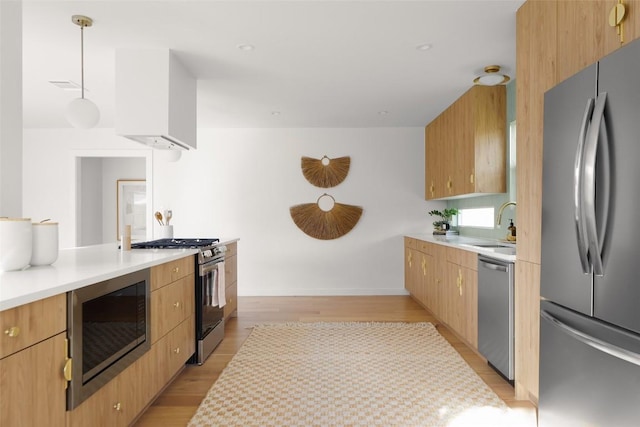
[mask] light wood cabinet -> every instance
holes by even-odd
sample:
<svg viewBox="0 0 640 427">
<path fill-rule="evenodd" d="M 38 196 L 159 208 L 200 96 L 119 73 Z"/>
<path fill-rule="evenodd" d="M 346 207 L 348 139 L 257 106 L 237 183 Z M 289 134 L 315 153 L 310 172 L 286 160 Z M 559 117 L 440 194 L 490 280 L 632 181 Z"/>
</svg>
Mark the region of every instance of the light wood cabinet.
<svg viewBox="0 0 640 427">
<path fill-rule="evenodd" d="M 0 358 L 7 356 L 66 330 L 66 295 L 62 294 L 0 312 L 0 354 Z"/>
<path fill-rule="evenodd" d="M 448 310 L 447 317 L 449 326 L 473 348 L 477 349 L 478 344 L 477 339 L 478 320 L 477 319 L 477 271 L 472 270 L 448 261 L 447 264 L 448 271 L 447 278 L 447 292 L 446 296 Z"/>
<path fill-rule="evenodd" d="M 425 196 L 427 200 L 474 194 L 499 193 L 506 193 L 506 88 L 502 86 L 473 86 L 454 103 L 425 128 Z"/>
<path fill-rule="evenodd" d="M 62 427 L 66 426 L 66 381 L 63 375 L 66 353 L 66 333 L 62 332 L 54 336 L 6 357 L 0 359 L 0 426 L 41 426 Z M 22 307 L 28 308 L 31 304 Z"/>
<path fill-rule="evenodd" d="M 151 334 L 153 343 L 165 335 L 188 317 L 194 313 L 195 298 L 194 275 L 191 274 L 152 292 L 151 301 Z"/>
<path fill-rule="evenodd" d="M 415 239 L 405 238 L 405 267 L 404 271 L 405 279 L 405 289 L 416 299 L 420 301 L 417 295 L 419 294 L 421 285 L 419 282 L 420 278 L 419 274 L 420 257 L 417 248 L 417 244 Z"/>
<path fill-rule="evenodd" d="M 454 248 L 446 247 L 446 274 L 444 284 L 442 288 L 442 304 L 443 308 L 442 319 L 447 324 L 463 339 L 473 348 L 477 350 L 477 254 L 473 252 Z"/>
<path fill-rule="evenodd" d="M 66 417 L 66 381 L 63 374 L 67 354 L 66 335 L 66 295 L 62 294 L 0 312 L 0 391 L 0 426 L 33 425 L 64 426 Z"/>
<path fill-rule="evenodd" d="M 167 364 L 168 374 L 171 379 L 178 371 L 184 367 L 185 363 L 195 351 L 195 339 L 194 335 L 195 325 L 195 318 L 192 316 L 185 320 L 168 334 L 166 351 L 167 357 Z"/>
<path fill-rule="evenodd" d="M 231 316 L 237 315 L 237 242 L 235 242 L 227 245 L 227 251 L 225 257 L 225 294 L 226 304 L 223 308 L 223 315 L 226 322 Z"/>
<path fill-rule="evenodd" d="M 194 273 L 195 271 L 195 261 L 193 256 L 190 256 L 156 266 L 151 269 L 151 290 L 154 291 L 175 281 Z"/>
<path fill-rule="evenodd" d="M 449 247 L 416 239 L 405 237 L 405 287 L 420 304 L 429 310 L 441 321 L 448 325 L 456 333 L 475 349 L 477 348 L 477 254 L 473 252 Z"/>
<path fill-rule="evenodd" d="M 128 426 L 177 373 L 195 351 L 195 282 L 194 273 L 195 261 L 192 255 L 157 266 L 151 267 L 151 300 L 150 304 L 151 326 L 151 349 L 72 411 L 68 417 L 68 422 L 71 427 L 98 426 Z"/>
<path fill-rule="evenodd" d="M 544 93 L 555 85 L 622 46 L 616 30 L 608 25 L 609 10 L 616 4 L 617 0 L 559 1 L 547 1 L 529 0 L 516 13 L 516 89 L 517 155 L 518 246 L 516 267 L 515 312 L 515 380 L 516 398 L 536 402 L 538 398 L 539 330 L 539 306 L 541 238 L 542 172 Z M 623 27 L 624 40 L 628 42 L 640 37 L 640 0 L 625 1 L 627 14 Z"/>
<path fill-rule="evenodd" d="M 192 257 L 188 257 L 191 263 L 180 264 L 181 260 L 171 266 L 161 265 L 152 269 L 152 286 L 156 289 L 151 295 L 153 352 L 150 357 L 155 358 L 158 365 L 159 375 L 166 379 L 161 384 L 162 386 L 182 368 L 195 351 L 195 280 L 193 270 L 187 275 L 175 279 L 174 270 L 182 265 L 196 265 Z M 159 281 L 154 287 L 153 280 Z"/>
</svg>

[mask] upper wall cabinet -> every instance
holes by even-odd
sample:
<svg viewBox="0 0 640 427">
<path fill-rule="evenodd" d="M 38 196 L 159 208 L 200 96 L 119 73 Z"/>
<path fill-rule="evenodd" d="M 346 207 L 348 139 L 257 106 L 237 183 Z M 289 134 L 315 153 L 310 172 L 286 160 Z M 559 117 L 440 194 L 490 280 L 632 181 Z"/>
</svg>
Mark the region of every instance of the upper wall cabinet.
<svg viewBox="0 0 640 427">
<path fill-rule="evenodd" d="M 506 192 L 506 86 L 473 86 L 454 103 L 425 128 L 425 196 L 427 200 L 459 197 L 468 195 Z"/>
</svg>

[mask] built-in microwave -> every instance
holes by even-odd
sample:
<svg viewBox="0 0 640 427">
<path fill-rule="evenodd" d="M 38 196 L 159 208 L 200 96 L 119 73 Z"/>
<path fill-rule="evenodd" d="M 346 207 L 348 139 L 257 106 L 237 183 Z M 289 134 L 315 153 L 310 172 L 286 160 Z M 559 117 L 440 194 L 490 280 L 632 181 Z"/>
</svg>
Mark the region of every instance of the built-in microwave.
<svg viewBox="0 0 640 427">
<path fill-rule="evenodd" d="M 67 391 L 67 409 L 73 409 L 134 362 L 143 354 L 150 349 L 150 272 L 148 268 L 74 290 L 67 294 L 68 330 L 69 349 L 72 362 L 70 386 Z"/>
</svg>

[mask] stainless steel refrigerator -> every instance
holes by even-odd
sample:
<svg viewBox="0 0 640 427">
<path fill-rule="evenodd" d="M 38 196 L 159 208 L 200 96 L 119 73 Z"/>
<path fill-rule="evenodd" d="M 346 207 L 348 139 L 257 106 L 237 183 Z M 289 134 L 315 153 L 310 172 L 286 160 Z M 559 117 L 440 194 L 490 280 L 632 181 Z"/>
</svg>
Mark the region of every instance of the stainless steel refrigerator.
<svg viewBox="0 0 640 427">
<path fill-rule="evenodd" d="M 542 225 L 540 354 L 539 426 L 640 426 L 640 40 L 628 44 L 545 93 Z"/>
</svg>

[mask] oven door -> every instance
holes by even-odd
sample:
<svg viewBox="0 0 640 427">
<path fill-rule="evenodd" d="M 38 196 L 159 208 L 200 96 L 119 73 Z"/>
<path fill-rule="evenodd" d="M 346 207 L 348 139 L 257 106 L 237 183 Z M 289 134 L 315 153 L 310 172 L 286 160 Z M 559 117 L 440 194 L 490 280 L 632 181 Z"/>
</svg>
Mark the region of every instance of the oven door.
<svg viewBox="0 0 640 427">
<path fill-rule="evenodd" d="M 202 340 L 223 320 L 223 310 L 219 305 L 218 299 L 220 282 L 219 281 L 219 268 L 225 266 L 222 262 L 225 258 L 221 258 L 203 265 L 199 269 L 199 278 L 200 286 L 198 286 L 197 293 L 199 297 L 197 303 L 197 312 L 196 325 L 197 339 Z"/>
</svg>

